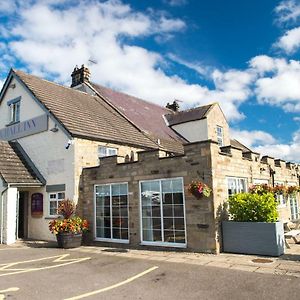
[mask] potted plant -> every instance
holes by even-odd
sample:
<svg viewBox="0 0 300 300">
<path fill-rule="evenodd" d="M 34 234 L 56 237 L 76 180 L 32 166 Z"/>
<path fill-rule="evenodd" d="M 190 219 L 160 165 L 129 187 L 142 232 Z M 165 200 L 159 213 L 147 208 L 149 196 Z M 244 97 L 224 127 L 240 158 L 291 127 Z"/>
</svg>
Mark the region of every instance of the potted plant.
<svg viewBox="0 0 300 300">
<path fill-rule="evenodd" d="M 205 184 L 199 181 L 193 181 L 189 184 L 188 189 L 189 193 L 190 193 L 195 197 L 198 199 L 199 199 L 204 196 L 205 197 L 209 197 L 211 193 L 212 190 Z"/>
<path fill-rule="evenodd" d="M 223 251 L 226 252 L 262 255 L 279 256 L 284 253 L 284 231 L 282 222 L 278 222 L 277 203 L 273 193 L 269 192 L 266 188 L 264 192 L 260 189 L 256 192 L 235 194 L 229 198 L 228 202 L 229 208 L 229 213 L 231 220 L 222 222 Z"/>
<path fill-rule="evenodd" d="M 72 200 L 68 199 L 61 201 L 57 210 L 58 214 L 62 216 L 49 222 L 49 228 L 50 232 L 56 235 L 59 248 L 69 249 L 67 248 L 75 248 L 81 246 L 82 240 L 82 233 L 88 230 L 88 222 L 75 215 L 76 205 Z"/>
</svg>

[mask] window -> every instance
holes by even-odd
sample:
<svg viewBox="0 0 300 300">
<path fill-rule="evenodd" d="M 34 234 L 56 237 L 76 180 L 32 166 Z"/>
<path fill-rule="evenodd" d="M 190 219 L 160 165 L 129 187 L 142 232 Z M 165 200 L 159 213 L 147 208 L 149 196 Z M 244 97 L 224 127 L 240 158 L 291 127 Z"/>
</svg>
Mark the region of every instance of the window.
<svg viewBox="0 0 300 300">
<path fill-rule="evenodd" d="M 224 146 L 223 131 L 223 127 L 219 126 L 218 125 L 216 129 L 217 135 L 217 141 L 220 147 Z"/>
<path fill-rule="evenodd" d="M 100 146 L 99 145 L 98 152 L 98 157 L 100 158 L 104 157 L 117 155 L 117 149 L 115 148 L 111 148 Z"/>
<path fill-rule="evenodd" d="M 168 179 L 145 181 L 140 182 L 141 219 L 142 226 L 141 230 L 142 244 L 156 245 L 186 247 L 185 226 L 185 212 L 183 188 L 183 182 L 182 178 L 178 178 L 174 179 Z"/>
<path fill-rule="evenodd" d="M 95 206 L 96 230 L 95 234 L 96 240 L 107 240 L 117 242 L 124 242 L 128 243 L 129 238 L 128 221 L 128 186 L 126 182 L 121 184 L 115 184 L 99 185 L 95 186 Z"/>
<path fill-rule="evenodd" d="M 267 184 L 268 185 L 269 184 L 269 180 L 267 179 L 254 179 L 253 181 L 253 185 L 263 185 Z"/>
<path fill-rule="evenodd" d="M 245 178 L 229 177 L 227 178 L 228 196 L 229 196 L 233 195 L 237 193 L 247 192 L 247 179 Z"/>
<path fill-rule="evenodd" d="M 299 213 L 299 209 L 297 197 L 295 194 L 291 194 L 286 197 L 286 202 L 287 204 L 288 199 L 290 204 L 291 220 L 294 220 L 299 219 L 300 215 Z M 290 186 L 296 186 L 298 185 L 294 182 L 288 182 L 287 185 Z M 286 206 L 286 204 L 284 205 Z"/>
<path fill-rule="evenodd" d="M 291 214 L 291 220 L 295 220 L 299 218 L 299 210 L 298 203 L 296 195 L 289 195 L 290 206 Z"/>
<path fill-rule="evenodd" d="M 288 197 L 282 194 L 276 194 L 275 197 L 278 203 L 278 206 L 281 207 L 285 207 L 287 203 Z M 280 181 L 276 181 L 274 182 L 275 186 L 283 186 L 284 184 L 285 183 Z"/>
<path fill-rule="evenodd" d="M 49 215 L 52 216 L 56 216 L 58 215 L 57 210 L 60 202 L 65 199 L 65 192 L 57 192 L 53 193 L 49 193 Z"/>
<path fill-rule="evenodd" d="M 11 122 L 9 123 L 15 123 L 20 121 L 20 100 L 17 101 L 9 103 L 10 117 L 9 121 Z"/>
</svg>

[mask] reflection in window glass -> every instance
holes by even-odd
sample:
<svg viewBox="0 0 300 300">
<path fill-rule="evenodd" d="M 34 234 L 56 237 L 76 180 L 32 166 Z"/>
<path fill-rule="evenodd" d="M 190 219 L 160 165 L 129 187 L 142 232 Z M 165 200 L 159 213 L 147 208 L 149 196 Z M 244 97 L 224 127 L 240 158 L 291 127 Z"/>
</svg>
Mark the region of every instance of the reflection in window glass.
<svg viewBox="0 0 300 300">
<path fill-rule="evenodd" d="M 96 196 L 96 237 L 101 239 L 124 240 L 128 240 L 128 188 L 126 183 L 124 184 L 120 184 L 100 185 L 96 186 L 95 190 Z"/>
<path fill-rule="evenodd" d="M 227 178 L 228 196 L 229 196 L 233 195 L 237 193 L 247 192 L 247 179 L 245 178 L 229 177 Z"/>
<path fill-rule="evenodd" d="M 185 220 L 184 209 L 183 186 L 182 179 L 166 179 L 162 180 L 157 180 L 141 182 L 141 194 L 142 216 L 142 240 L 145 242 L 156 242 L 161 243 L 184 244 L 186 243 L 185 236 Z"/>
</svg>

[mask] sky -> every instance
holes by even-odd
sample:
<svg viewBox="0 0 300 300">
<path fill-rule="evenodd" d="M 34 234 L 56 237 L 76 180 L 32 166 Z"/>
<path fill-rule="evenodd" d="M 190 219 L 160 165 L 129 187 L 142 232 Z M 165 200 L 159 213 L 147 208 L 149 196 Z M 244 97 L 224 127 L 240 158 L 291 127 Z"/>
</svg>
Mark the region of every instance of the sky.
<svg viewBox="0 0 300 300">
<path fill-rule="evenodd" d="M 142 98 L 164 106 L 175 99 L 179 101 L 182 110 L 214 102 L 219 102 L 230 125 L 232 138 L 236 138 L 259 153 L 300 163 L 300 0 L 253 0 L 249 1 L 231 0 L 153 0 L 146 1 L 136 0 L 109 0 L 105 1 L 87 0 L 0 0 L 0 86 L 4 81 L 10 68 L 16 68 L 65 85 L 70 85 L 70 75 L 75 65 L 85 64 L 91 69 L 92 81 Z"/>
</svg>

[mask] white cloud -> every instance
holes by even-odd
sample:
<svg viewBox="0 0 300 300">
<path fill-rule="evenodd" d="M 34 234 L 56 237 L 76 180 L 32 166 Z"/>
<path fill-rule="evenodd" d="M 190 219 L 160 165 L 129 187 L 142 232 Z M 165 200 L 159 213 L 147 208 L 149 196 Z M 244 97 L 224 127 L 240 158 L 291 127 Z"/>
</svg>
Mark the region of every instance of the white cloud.
<svg viewBox="0 0 300 300">
<path fill-rule="evenodd" d="M 231 132 L 232 137 L 236 139 L 246 146 L 250 148 L 252 148 L 256 146 L 257 145 L 263 145 L 276 143 L 274 137 L 270 134 L 266 132 L 258 130 L 250 131 L 246 130 L 230 129 L 230 134 Z"/>
<path fill-rule="evenodd" d="M 285 111 L 300 111 L 300 62 L 293 60 L 288 61 L 284 59 L 277 59 L 265 56 L 259 56 L 250 60 L 250 65 L 259 72 L 262 74 L 255 82 L 255 93 L 257 98 L 260 103 L 267 103 L 271 105 L 282 107 Z M 268 71 L 269 73 L 263 74 Z"/>
<path fill-rule="evenodd" d="M 72 70 L 76 64 L 88 63 L 89 59 L 95 60 L 98 64 L 90 66 L 92 77 L 94 81 L 163 105 L 175 99 L 183 100 L 183 108 L 206 104 L 210 102 L 219 101 L 226 115 L 229 120 L 237 120 L 244 117 L 238 110 L 239 105 L 248 99 L 251 92 L 249 86 L 254 78 L 252 72 L 234 70 L 224 71 L 216 70 L 211 74 L 215 89 L 210 89 L 199 84 L 191 84 L 176 75 L 168 75 L 164 70 L 168 65 L 168 61 L 160 54 L 135 45 L 135 39 L 151 36 L 168 37 L 187 28 L 185 22 L 179 19 L 168 16 L 164 12 L 152 10 L 146 14 L 132 9 L 129 5 L 117 0 L 111 0 L 103 2 L 93 1 L 73 1 L 71 5 L 57 7 L 53 5 L 59 3 L 55 0 L 31 1 L 29 6 L 23 6 L 17 12 L 18 23 L 11 24 L 7 23 L 5 28 L 10 34 L 9 52 L 25 64 L 26 68 L 35 74 L 40 75 L 46 74 L 64 83 L 69 82 Z M 5 63 L 3 55 L 0 62 Z"/>
<path fill-rule="evenodd" d="M 273 157 L 275 158 L 279 158 L 283 159 L 287 161 L 291 161 L 300 163 L 300 155 L 299 157 L 300 149 L 300 130 L 297 130 L 293 135 L 292 141 L 288 144 L 276 144 L 261 145 L 257 147 L 254 148 L 254 150 L 264 155 L 268 155 Z"/>
<path fill-rule="evenodd" d="M 205 66 L 204 64 L 197 62 L 189 62 L 181 58 L 174 54 L 170 53 L 167 56 L 169 59 L 190 69 L 195 71 L 199 74 L 204 76 L 208 76 L 211 71 L 211 67 Z"/>
<path fill-rule="evenodd" d="M 278 22 L 281 23 L 291 22 L 295 22 L 299 19 L 300 15 L 300 6 L 299 1 L 297 4 L 297 1 L 293 0 L 287 0 L 279 3 L 279 5 L 275 8 L 275 12 L 277 13 L 278 18 Z"/>
<path fill-rule="evenodd" d="M 290 30 L 289 30 L 281 37 L 279 39 L 274 45 L 279 48 L 283 50 L 288 54 L 291 54 L 298 50 L 300 46 L 300 27 L 297 27 Z"/>
<path fill-rule="evenodd" d="M 297 122 L 300 122 L 300 117 L 294 117 L 293 120 Z"/>
<path fill-rule="evenodd" d="M 251 131 L 234 129 L 230 129 L 231 136 L 239 141 L 252 150 L 259 153 L 263 156 L 263 155 L 267 155 L 275 158 L 279 158 L 288 161 L 300 162 L 300 155 L 299 157 L 300 149 L 300 130 L 296 131 L 293 135 L 292 141 L 287 144 L 283 144 L 277 143 L 274 137 L 270 134 L 266 132 L 258 130 Z"/>
<path fill-rule="evenodd" d="M 163 2 L 171 6 L 182 6 L 187 4 L 188 2 L 188 0 L 164 0 Z"/>
</svg>

